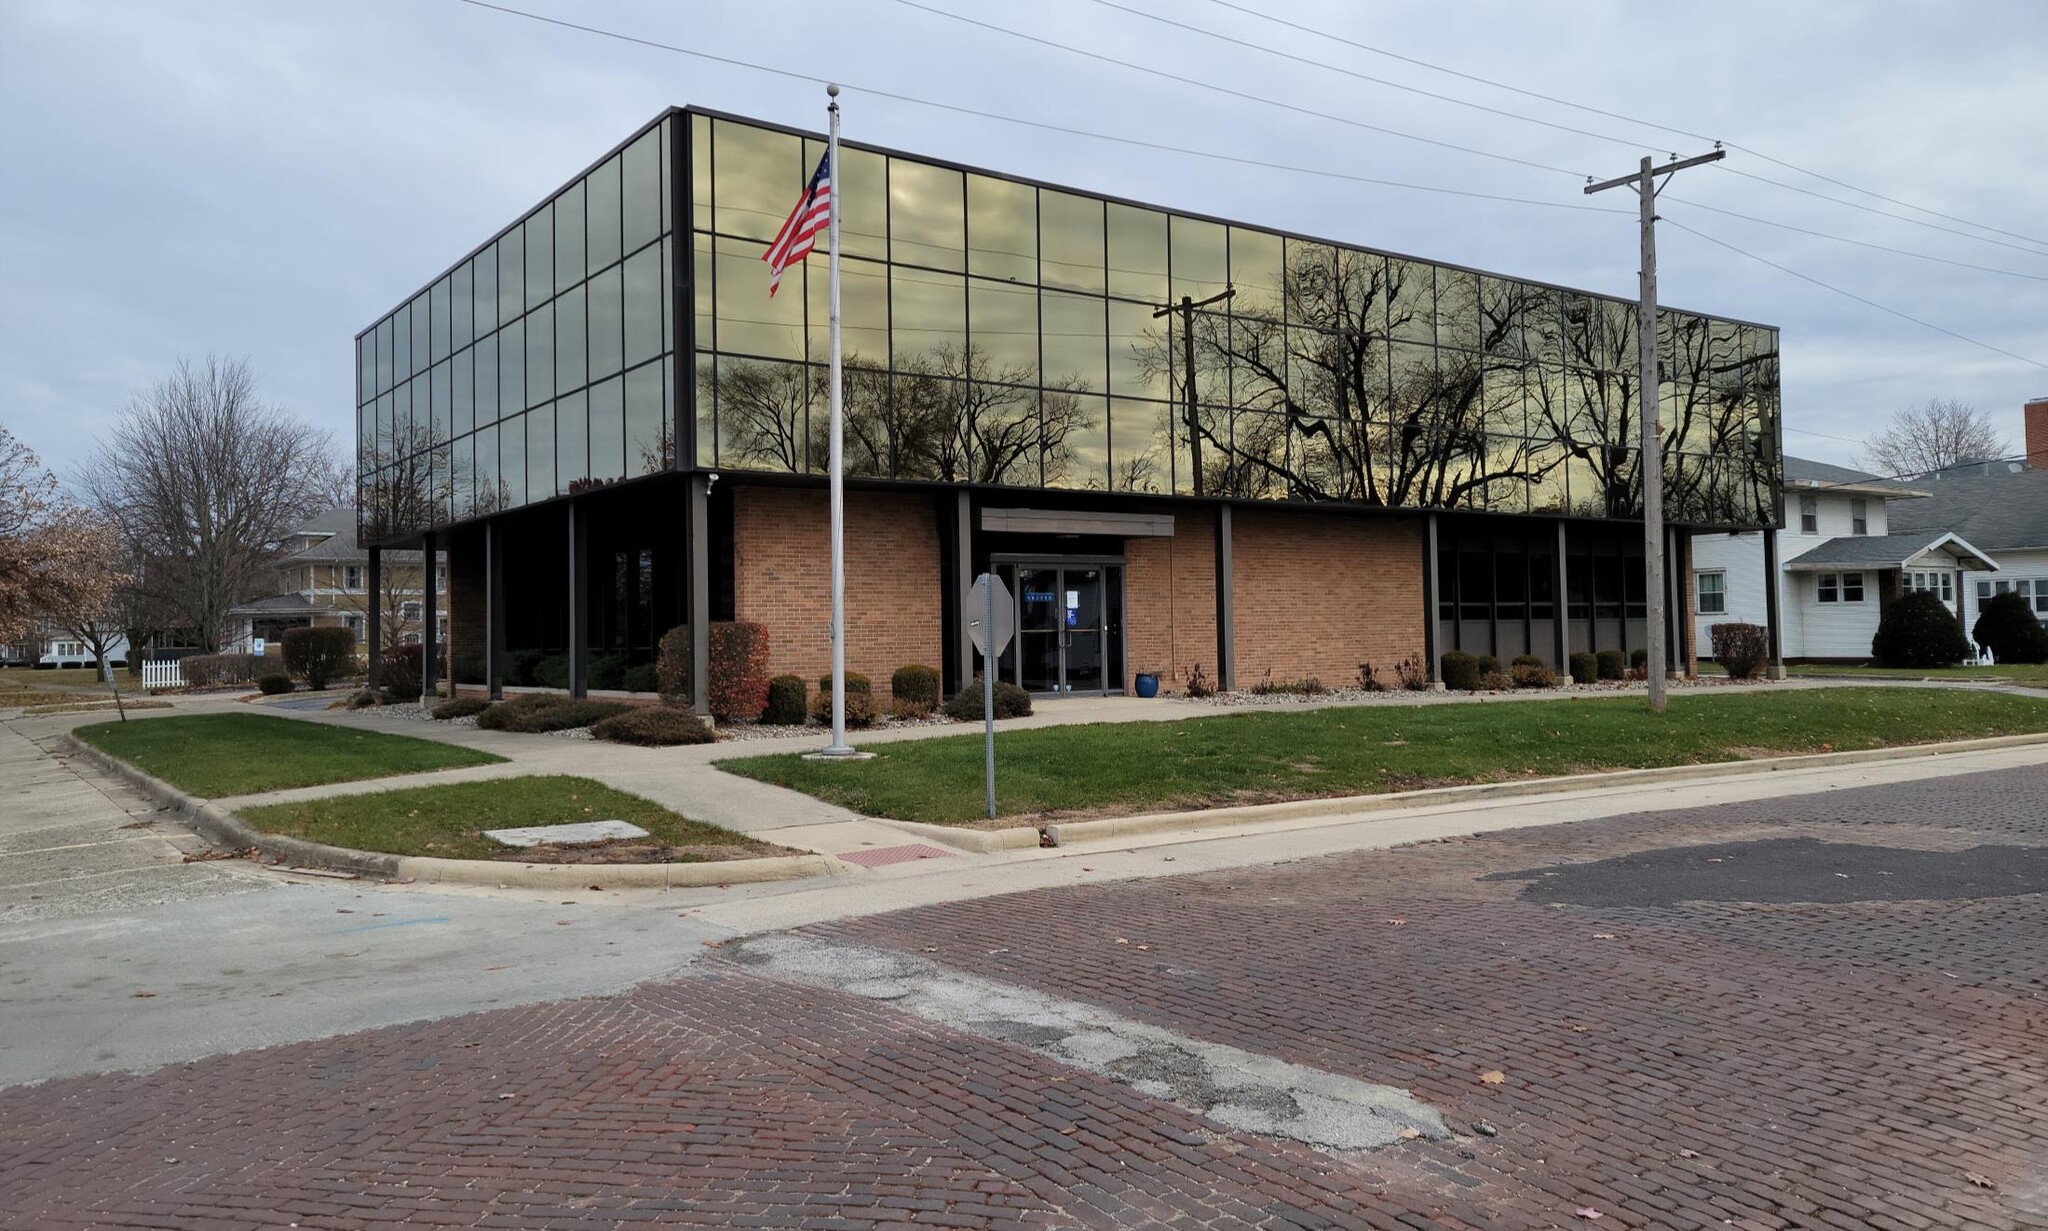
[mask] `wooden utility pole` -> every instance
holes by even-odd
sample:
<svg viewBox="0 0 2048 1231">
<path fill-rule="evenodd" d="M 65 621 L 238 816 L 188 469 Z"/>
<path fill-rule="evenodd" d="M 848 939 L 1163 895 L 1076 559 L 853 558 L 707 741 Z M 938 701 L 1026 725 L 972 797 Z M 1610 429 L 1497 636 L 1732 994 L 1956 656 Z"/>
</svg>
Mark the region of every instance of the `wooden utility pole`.
<svg viewBox="0 0 2048 1231">
<path fill-rule="evenodd" d="M 1639 281 L 1639 405 L 1641 424 L 1639 468 L 1643 498 L 1647 612 L 1646 627 L 1646 663 L 1651 711 L 1661 713 L 1666 709 L 1666 668 L 1662 469 L 1655 232 L 1655 198 L 1659 186 L 1656 177 L 1725 158 L 1725 151 L 1718 147 L 1710 153 L 1653 167 L 1652 158 L 1643 156 L 1637 173 L 1585 186 L 1587 195 L 1631 184 L 1639 190 L 1641 262 Z"/>
<path fill-rule="evenodd" d="M 1183 333 L 1183 365 L 1185 373 L 1184 421 L 1188 432 L 1193 470 L 1193 493 L 1198 496 L 1204 494 L 1200 439 L 1200 429 L 1195 371 L 1192 323 L 1195 310 L 1216 303 L 1229 300 L 1235 295 L 1234 287 L 1227 287 L 1224 291 L 1198 302 L 1184 295 L 1178 304 L 1168 304 L 1155 309 L 1154 320 L 1178 311 L 1182 315 Z"/>
</svg>

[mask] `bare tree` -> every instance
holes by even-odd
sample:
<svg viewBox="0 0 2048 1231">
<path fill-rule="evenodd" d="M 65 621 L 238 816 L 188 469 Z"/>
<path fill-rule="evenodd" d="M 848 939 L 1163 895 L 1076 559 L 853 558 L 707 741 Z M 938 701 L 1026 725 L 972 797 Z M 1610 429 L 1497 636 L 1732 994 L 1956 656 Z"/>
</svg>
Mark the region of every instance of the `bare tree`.
<svg viewBox="0 0 2048 1231">
<path fill-rule="evenodd" d="M 94 511 L 74 508 L 65 520 L 76 547 L 64 572 L 53 581 L 45 609 L 54 623 L 90 649 L 101 676 L 106 676 L 110 650 L 125 634 L 120 597 L 132 578 L 118 527 L 108 518 Z M 136 651 L 131 647 L 129 654 L 131 660 Z"/>
<path fill-rule="evenodd" d="M 1872 436 L 1864 443 L 1863 462 L 1866 468 L 1886 476 L 1909 476 L 1934 471 L 1961 463 L 2003 457 L 2011 452 L 2010 442 L 1996 431 L 1987 415 L 1959 399 L 1932 398 L 1920 406 L 1901 409 L 1885 430 Z"/>
<path fill-rule="evenodd" d="M 80 485 L 148 562 L 143 581 L 168 610 L 206 644 L 218 644 L 228 627 L 230 607 L 264 588 L 278 542 L 294 523 L 332 506 L 337 452 L 332 436 L 257 398 L 255 379 L 246 362 L 209 356 L 202 365 L 180 360 L 172 374 L 129 403 L 117 425 L 80 468 Z"/>
</svg>

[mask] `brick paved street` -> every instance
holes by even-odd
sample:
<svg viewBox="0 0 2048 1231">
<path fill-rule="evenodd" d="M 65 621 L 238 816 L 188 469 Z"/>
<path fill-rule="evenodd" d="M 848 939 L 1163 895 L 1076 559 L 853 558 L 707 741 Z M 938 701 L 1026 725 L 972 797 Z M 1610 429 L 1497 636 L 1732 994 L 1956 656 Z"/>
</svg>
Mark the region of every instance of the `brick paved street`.
<svg viewBox="0 0 2048 1231">
<path fill-rule="evenodd" d="M 684 977 L 611 997 L 530 1006 L 220 1057 L 146 1074 L 85 1077 L 0 1092 L 0 1226 L 210 1228 L 416 1225 L 585 1229 L 663 1225 L 866 1227 L 899 1223 L 945 1226 L 1817 1228 L 2048 1227 L 2048 777 L 2039 768 L 1492 835 L 1265 868 L 986 898 L 809 929 L 814 938 L 899 949 L 962 971 L 1102 1006 L 1185 1035 L 1412 1091 L 1443 1112 L 1459 1136 L 1337 1156 L 1219 1129 L 1193 1113 L 1028 1049 L 913 1019 L 878 1001 L 773 980 L 713 949 Z"/>
</svg>

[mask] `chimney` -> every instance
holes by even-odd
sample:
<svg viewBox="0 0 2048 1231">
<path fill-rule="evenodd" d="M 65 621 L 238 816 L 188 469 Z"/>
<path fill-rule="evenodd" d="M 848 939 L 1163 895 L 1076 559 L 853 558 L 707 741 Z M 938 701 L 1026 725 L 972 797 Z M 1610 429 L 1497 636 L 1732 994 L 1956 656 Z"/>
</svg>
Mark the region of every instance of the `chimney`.
<svg viewBox="0 0 2048 1231">
<path fill-rule="evenodd" d="M 2048 397 L 2040 397 L 2027 402 L 2024 408 L 2024 423 L 2026 464 L 2030 469 L 2048 470 Z"/>
</svg>

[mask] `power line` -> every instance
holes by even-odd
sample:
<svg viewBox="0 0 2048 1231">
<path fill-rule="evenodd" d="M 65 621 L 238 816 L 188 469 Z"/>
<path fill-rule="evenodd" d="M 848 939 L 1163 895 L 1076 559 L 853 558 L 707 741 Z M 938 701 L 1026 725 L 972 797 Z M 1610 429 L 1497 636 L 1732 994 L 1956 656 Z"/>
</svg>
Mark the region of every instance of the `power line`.
<svg viewBox="0 0 2048 1231">
<path fill-rule="evenodd" d="M 1375 55 L 1566 108 L 1704 142 L 1717 140 L 1709 135 L 1592 106 L 1457 69 L 1337 35 L 1328 31 L 1282 18 L 1230 0 L 1209 0 L 1210 4 Z M 2046 246 L 2048 240 L 2016 233 L 1905 201 L 1829 176 L 1732 141 L 1724 141 L 1726 147 L 1770 163 L 1879 200 L 1967 226 Z M 1917 225 L 1929 225 L 1918 219 L 1899 219 Z M 1855 207 L 1852 202 L 1837 202 Z"/>
<path fill-rule="evenodd" d="M 841 81 L 843 88 L 892 101 L 1082 138 L 1256 168 L 1360 184 L 1553 209 L 1623 215 L 1630 211 L 1393 180 L 1271 161 L 1028 119 Z M 539 14 L 482 0 L 457 0 L 466 5 L 561 28 L 803 82 L 823 85 L 827 78 L 769 66 Z"/>
<path fill-rule="evenodd" d="M 1905 222 L 1948 234 L 2037 256 L 2048 256 L 2048 251 L 2027 247 L 1934 224 L 1774 179 L 1737 169 L 1722 167 L 1727 173 L 1818 199 L 1879 216 Z"/>
<path fill-rule="evenodd" d="M 910 0 L 895 0 L 901 5 L 989 31 L 1165 80 L 1310 117 L 1467 154 L 1582 179 L 1581 173 L 1528 159 L 1435 139 L 1281 101 L 1072 46 Z"/>
<path fill-rule="evenodd" d="M 1671 225 L 1727 250 L 1764 264 L 1789 275 L 1880 311 L 1953 338 L 2047 371 L 2048 363 L 2041 362 L 1908 314 L 1778 263 L 1719 239 L 1675 219 L 1665 218 Z"/>
<path fill-rule="evenodd" d="M 1902 249 L 1801 227 L 1795 225 L 1757 217 L 1683 198 L 1665 197 L 1667 201 L 1745 221 L 1846 244 L 1966 269 L 2043 282 L 2048 282 L 2048 276 L 1960 261 L 1911 250 Z"/>
</svg>

